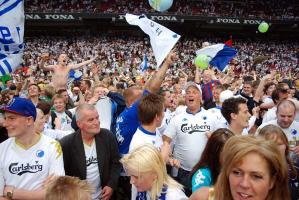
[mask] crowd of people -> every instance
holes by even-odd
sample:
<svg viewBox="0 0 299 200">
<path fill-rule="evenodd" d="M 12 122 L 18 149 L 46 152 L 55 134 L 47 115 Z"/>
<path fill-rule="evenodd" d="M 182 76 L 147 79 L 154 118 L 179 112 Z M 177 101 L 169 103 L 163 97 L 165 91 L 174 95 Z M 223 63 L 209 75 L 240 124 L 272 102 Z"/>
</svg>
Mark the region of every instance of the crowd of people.
<svg viewBox="0 0 299 200">
<path fill-rule="evenodd" d="M 55 1 L 49 0 L 51 1 L 41 0 L 34 0 L 30 1 L 25 1 L 25 12 L 52 12 L 56 13 L 67 12 L 95 12 L 96 10 L 96 1 L 94 0 L 86 0 L 82 1 L 78 0 L 66 0 L 68 1 L 60 0 Z"/>
<path fill-rule="evenodd" d="M 181 0 L 179 1 L 174 1 L 172 6 L 165 14 L 188 15 L 213 16 L 240 17 L 271 19 L 279 19 L 283 20 L 290 19 L 298 19 L 298 7 L 295 0 L 285 1 L 287 0 L 281 1 L 274 0 L 268 1 L 226 1 L 204 0 Z M 120 0 L 95 1 L 91 0 L 87 0 L 81 1 L 77 0 L 59 1 L 46 1 L 44 0 L 40 1 L 34 0 L 36 1 L 26 1 L 25 7 L 27 12 L 83 12 L 106 13 L 127 13 L 127 12 L 136 14 L 147 13 L 155 13 L 156 11 L 150 7 L 148 1 L 133 0 L 128 2 Z"/>
<path fill-rule="evenodd" d="M 24 56 L 24 66 L 8 76 L 3 76 L 1 86 L 0 147 L 0 200 L 15 199 L 139 199 L 207 199 L 224 200 L 250 199 L 299 200 L 299 100 L 298 43 L 291 41 L 270 41 L 233 39 L 233 47 L 237 49 L 238 54 L 229 64 L 228 71 L 220 72 L 211 66 L 203 70 L 194 66 L 195 51 L 206 45 L 226 41 L 222 38 L 183 38 L 169 54 L 161 66 L 156 67 L 155 59 L 148 40 L 144 38 L 130 37 L 87 36 L 66 38 L 53 37 L 27 38 Z"/>
<path fill-rule="evenodd" d="M 138 76 L 138 70 L 146 54 L 149 67 L 155 68 L 155 60 L 148 39 L 140 37 L 116 36 L 115 37 L 98 35 L 100 36 L 87 36 L 66 38 L 64 37 L 34 37 L 26 39 L 25 62 L 25 66 L 31 68 L 33 72 L 38 67 L 38 63 L 42 54 L 48 52 L 51 58 L 58 56 L 59 52 L 70 52 L 69 57 L 71 63 L 80 62 L 99 54 L 99 65 L 102 66 L 102 72 L 106 74 L 113 73 L 124 73 L 131 78 Z M 238 53 L 233 62 L 234 67 L 236 72 L 242 70 L 242 75 L 252 71 L 252 69 L 256 69 L 257 73 L 263 72 L 261 74 L 269 73 L 270 69 L 275 69 L 282 74 L 287 74 L 294 78 L 298 72 L 298 50 L 299 44 L 295 41 L 255 40 L 233 39 L 233 48 L 237 49 Z M 193 61 L 195 57 L 195 51 L 201 48 L 201 43 L 208 40 L 212 43 L 223 43 L 228 39 L 224 38 L 205 38 L 201 39 L 193 38 L 184 38 L 175 46 L 179 50 L 178 54 L 179 58 L 171 70 L 173 77 L 177 76 L 179 69 L 183 69 L 188 74 L 191 70 L 193 65 Z M 52 58 L 50 64 L 55 63 Z"/>
</svg>

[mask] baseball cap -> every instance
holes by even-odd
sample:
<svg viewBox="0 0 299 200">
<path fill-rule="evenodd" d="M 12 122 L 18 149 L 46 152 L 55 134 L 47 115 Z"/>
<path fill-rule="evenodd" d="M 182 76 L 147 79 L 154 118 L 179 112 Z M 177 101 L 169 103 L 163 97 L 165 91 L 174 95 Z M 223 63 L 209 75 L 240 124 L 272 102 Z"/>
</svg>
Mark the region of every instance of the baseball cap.
<svg viewBox="0 0 299 200">
<path fill-rule="evenodd" d="M 33 103 L 28 99 L 18 97 L 14 97 L 6 106 L 0 108 L 1 111 L 9 112 L 20 115 L 30 117 L 28 116 L 32 116 L 35 122 L 36 116 L 36 109 Z"/>
<path fill-rule="evenodd" d="M 195 88 L 202 94 L 202 91 L 199 85 L 198 85 L 194 82 L 190 81 L 186 83 L 184 88 L 185 92 L 190 86 L 191 88 L 191 86 Z"/>
</svg>

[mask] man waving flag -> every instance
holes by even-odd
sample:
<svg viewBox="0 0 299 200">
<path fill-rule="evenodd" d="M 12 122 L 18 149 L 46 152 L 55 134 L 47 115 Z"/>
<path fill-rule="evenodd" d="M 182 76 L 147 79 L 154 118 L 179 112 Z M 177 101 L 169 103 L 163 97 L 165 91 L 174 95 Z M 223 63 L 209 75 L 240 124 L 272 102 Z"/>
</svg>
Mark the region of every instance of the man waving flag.
<svg viewBox="0 0 299 200">
<path fill-rule="evenodd" d="M 22 60 L 24 45 L 23 41 L 24 31 L 24 4 L 23 0 L 5 0 L 0 2 L 0 76 L 11 73 L 23 63 L 23 58 Z"/>
<path fill-rule="evenodd" d="M 140 27 L 144 32 L 150 36 L 150 42 L 153 49 L 154 55 L 156 59 L 157 63 L 157 68 L 161 65 L 163 61 L 174 46 L 181 36 L 161 25 L 149 19 L 144 15 L 140 15 L 140 16 L 130 14 L 126 14 L 125 18 L 128 23 L 132 25 L 136 25 Z"/>
</svg>

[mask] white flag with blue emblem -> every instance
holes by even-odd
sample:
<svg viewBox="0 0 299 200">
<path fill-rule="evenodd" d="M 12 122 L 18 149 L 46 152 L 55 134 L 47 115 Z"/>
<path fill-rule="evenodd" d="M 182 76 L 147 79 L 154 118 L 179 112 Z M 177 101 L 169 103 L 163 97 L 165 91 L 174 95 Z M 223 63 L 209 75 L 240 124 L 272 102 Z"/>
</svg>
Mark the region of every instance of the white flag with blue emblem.
<svg viewBox="0 0 299 200">
<path fill-rule="evenodd" d="M 125 18 L 128 23 L 132 25 L 136 25 L 140 27 L 144 32 L 150 36 L 150 42 L 153 49 L 154 55 L 156 59 L 158 68 L 161 65 L 163 61 L 174 46 L 181 36 L 161 25 L 149 19 L 144 15 L 140 15 L 140 16 L 130 14 L 126 14 Z"/>
<path fill-rule="evenodd" d="M 24 4 L 23 0 L 5 0 L 0 2 L 0 76 L 11 73 L 17 68 L 21 66 L 24 46 L 23 40 L 24 34 Z"/>
</svg>

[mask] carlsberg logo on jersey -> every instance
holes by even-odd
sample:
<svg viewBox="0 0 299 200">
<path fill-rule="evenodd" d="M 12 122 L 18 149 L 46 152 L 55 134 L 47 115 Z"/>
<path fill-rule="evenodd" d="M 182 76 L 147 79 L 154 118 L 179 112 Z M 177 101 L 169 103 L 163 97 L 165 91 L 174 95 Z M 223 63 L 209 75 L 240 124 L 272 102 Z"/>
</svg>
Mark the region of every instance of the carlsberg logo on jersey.
<svg viewBox="0 0 299 200">
<path fill-rule="evenodd" d="M 9 172 L 12 174 L 16 174 L 20 176 L 26 173 L 36 173 L 40 171 L 42 171 L 43 167 L 43 166 L 38 163 L 38 161 L 35 161 L 35 164 L 31 165 L 29 163 L 25 164 L 20 164 L 20 166 L 18 162 L 16 163 L 11 163 L 9 167 Z"/>
<path fill-rule="evenodd" d="M 210 131 L 210 125 L 205 125 L 207 124 L 201 125 L 197 125 L 199 124 L 193 125 L 192 124 L 188 126 L 188 123 L 184 123 L 186 124 L 182 124 L 181 127 L 181 131 L 184 133 L 192 134 L 196 132 L 203 133 L 208 132 L 206 131 Z"/>
<path fill-rule="evenodd" d="M 86 160 L 86 165 L 87 167 L 91 165 L 92 164 L 97 164 L 98 162 L 96 157 L 91 156 L 91 157 Z"/>
</svg>

